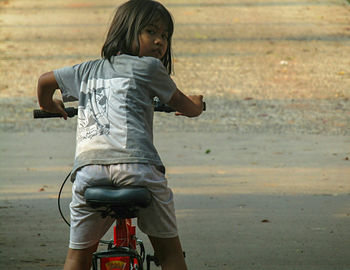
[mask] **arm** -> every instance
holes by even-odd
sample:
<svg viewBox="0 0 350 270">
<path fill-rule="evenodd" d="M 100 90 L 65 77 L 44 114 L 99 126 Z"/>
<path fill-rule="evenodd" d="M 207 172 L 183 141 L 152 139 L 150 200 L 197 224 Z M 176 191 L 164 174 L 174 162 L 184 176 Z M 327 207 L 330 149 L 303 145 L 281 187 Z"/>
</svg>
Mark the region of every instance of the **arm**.
<svg viewBox="0 0 350 270">
<path fill-rule="evenodd" d="M 48 72 L 41 75 L 38 81 L 37 90 L 37 95 L 40 108 L 45 111 L 53 113 L 60 113 L 64 119 L 67 119 L 67 114 L 64 110 L 64 106 L 62 101 L 58 99 L 53 99 L 53 96 L 55 92 L 59 87 L 52 71 Z"/>
<path fill-rule="evenodd" d="M 168 105 L 177 111 L 175 115 L 183 115 L 189 117 L 194 117 L 198 116 L 202 113 L 203 109 L 203 96 L 201 95 L 195 95 L 187 96 L 184 94 L 178 89 L 177 90 L 172 97 L 168 103 Z"/>
</svg>

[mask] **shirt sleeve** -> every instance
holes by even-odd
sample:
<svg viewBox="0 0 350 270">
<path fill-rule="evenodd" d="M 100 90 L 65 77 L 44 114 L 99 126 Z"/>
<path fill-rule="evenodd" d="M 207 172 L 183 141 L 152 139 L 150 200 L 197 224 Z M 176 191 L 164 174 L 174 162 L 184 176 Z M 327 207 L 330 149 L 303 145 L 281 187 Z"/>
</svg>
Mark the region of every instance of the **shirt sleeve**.
<svg viewBox="0 0 350 270">
<path fill-rule="evenodd" d="M 85 62 L 80 64 L 69 67 L 65 67 L 58 69 L 54 70 L 54 75 L 62 94 L 63 100 L 65 102 L 71 101 L 75 101 L 79 99 L 79 95 L 82 82 L 87 71 L 90 69 L 93 62 L 89 61 L 90 62 Z"/>
<path fill-rule="evenodd" d="M 147 61 L 146 68 L 146 72 L 145 76 L 146 82 L 150 90 L 151 97 L 157 96 L 162 103 L 168 103 L 177 89 L 176 85 L 169 75 L 166 69 L 161 61 L 155 58 L 151 57 L 145 57 L 145 61 Z"/>
<path fill-rule="evenodd" d="M 164 103 L 168 103 L 176 91 L 177 87 L 175 83 L 171 78 L 167 71 L 162 62 L 158 61 L 157 62 L 158 67 L 159 68 L 155 69 L 154 76 L 155 78 L 153 83 L 153 87 L 155 95 L 159 97 L 160 101 Z"/>
</svg>

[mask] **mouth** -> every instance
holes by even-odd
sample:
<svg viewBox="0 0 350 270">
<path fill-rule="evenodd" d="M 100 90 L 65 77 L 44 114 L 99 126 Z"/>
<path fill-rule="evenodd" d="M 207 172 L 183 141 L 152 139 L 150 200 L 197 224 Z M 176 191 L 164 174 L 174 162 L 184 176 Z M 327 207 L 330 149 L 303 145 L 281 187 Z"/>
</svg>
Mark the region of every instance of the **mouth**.
<svg viewBox="0 0 350 270">
<path fill-rule="evenodd" d="M 153 54 L 158 58 L 162 58 L 163 56 L 162 51 L 159 49 L 155 49 L 154 51 L 153 49 Z"/>
</svg>

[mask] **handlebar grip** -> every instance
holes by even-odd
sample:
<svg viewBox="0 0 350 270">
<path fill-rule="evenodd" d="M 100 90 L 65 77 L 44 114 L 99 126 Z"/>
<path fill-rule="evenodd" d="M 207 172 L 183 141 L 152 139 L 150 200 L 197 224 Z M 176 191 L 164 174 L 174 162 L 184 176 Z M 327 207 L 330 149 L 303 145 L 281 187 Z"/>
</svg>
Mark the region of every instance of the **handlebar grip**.
<svg viewBox="0 0 350 270">
<path fill-rule="evenodd" d="M 42 110 L 33 110 L 33 117 L 36 118 L 51 118 L 62 117 L 62 115 L 58 113 L 52 113 L 46 112 Z M 68 117 L 72 118 L 72 117 L 76 116 L 78 112 L 77 108 L 71 107 L 67 107 L 69 108 L 65 108 L 66 114 L 67 112 Z"/>
<path fill-rule="evenodd" d="M 167 112 L 165 113 L 175 112 L 175 110 L 169 106 L 165 104 L 162 104 L 158 102 L 156 102 L 154 107 L 154 111 L 161 112 Z M 206 104 L 207 103 L 203 102 L 203 111 L 206 111 Z"/>
<path fill-rule="evenodd" d="M 165 104 L 156 104 L 158 105 L 154 106 L 154 111 L 157 112 L 164 112 L 166 113 L 175 112 L 175 110 L 169 106 Z"/>
</svg>

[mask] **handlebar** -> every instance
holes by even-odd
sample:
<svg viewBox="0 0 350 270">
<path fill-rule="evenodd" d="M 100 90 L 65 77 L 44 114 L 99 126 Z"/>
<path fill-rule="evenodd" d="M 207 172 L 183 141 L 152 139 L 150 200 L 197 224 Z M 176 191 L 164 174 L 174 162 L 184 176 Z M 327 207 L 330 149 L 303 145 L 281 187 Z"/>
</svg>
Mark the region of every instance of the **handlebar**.
<svg viewBox="0 0 350 270">
<path fill-rule="evenodd" d="M 34 111 L 33 109 L 33 116 L 35 119 L 38 118 L 51 118 L 62 117 L 62 115 L 58 113 L 50 113 L 39 109 L 35 109 Z M 78 109 L 73 107 L 66 107 L 65 110 L 69 118 L 71 118 L 77 115 L 78 111 Z"/>
<path fill-rule="evenodd" d="M 33 116 L 35 119 L 42 118 L 53 118 L 62 117 L 62 115 L 58 113 L 50 113 L 42 110 L 36 109 L 34 110 L 33 111 Z M 160 102 L 159 99 L 155 99 L 154 102 L 154 111 L 159 112 L 167 112 L 165 113 L 175 112 L 175 110 L 169 106 Z M 71 118 L 77 115 L 78 113 L 78 109 L 73 107 L 66 107 L 65 110 L 69 118 Z M 203 102 L 203 111 L 207 110 L 206 109 L 206 104 L 207 103 Z"/>
</svg>

